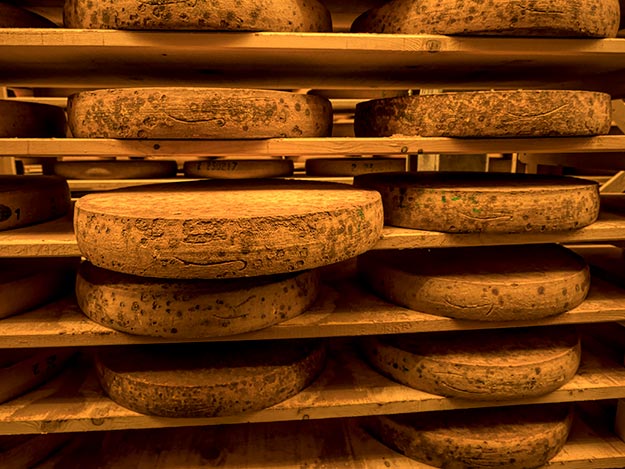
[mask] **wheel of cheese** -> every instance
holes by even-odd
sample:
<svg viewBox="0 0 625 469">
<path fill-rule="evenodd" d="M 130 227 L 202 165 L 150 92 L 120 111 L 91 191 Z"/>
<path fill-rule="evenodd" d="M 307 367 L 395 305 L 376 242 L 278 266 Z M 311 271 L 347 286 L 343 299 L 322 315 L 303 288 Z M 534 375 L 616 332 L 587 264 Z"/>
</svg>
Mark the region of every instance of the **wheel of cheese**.
<svg viewBox="0 0 625 469">
<path fill-rule="evenodd" d="M 81 310 L 91 319 L 107 327 L 133 334 L 163 337 L 190 338 L 201 338 L 231 335 L 261 329 L 297 316 L 307 310 L 317 297 L 319 286 L 319 276 L 316 270 L 269 277 L 246 279 L 170 281 L 131 276 L 102 269 L 84 261 L 79 271 L 76 284 L 76 297 Z"/>
<path fill-rule="evenodd" d="M 332 32 L 332 25 L 330 13 L 322 3 L 316 0 L 202 0 L 180 2 L 160 2 L 149 5 L 139 0 L 102 0 L 95 2 L 88 0 L 66 0 L 64 6 L 64 23 L 67 28 L 88 29 L 164 30 L 203 30 L 236 31 L 315 32 Z"/>
<path fill-rule="evenodd" d="M 241 179 L 260 178 L 283 177 L 293 175 L 294 164 L 292 160 L 272 159 L 215 159 L 213 160 L 208 160 L 188 161 L 184 163 L 184 172 L 186 177 L 201 177 L 223 179 Z"/>
<path fill-rule="evenodd" d="M 576 178 L 524 174 L 463 172 L 428 172 L 427 171 L 362 175 L 354 178 L 354 187 L 374 189 L 381 193 L 384 209 L 385 223 L 394 226 L 451 233 L 485 232 L 490 233 L 544 232 L 575 230 L 595 222 L 599 214 L 600 204 L 598 186 L 595 182 Z"/>
<path fill-rule="evenodd" d="M 176 161 L 172 160 L 93 160 L 89 161 L 53 161 L 50 169 L 53 174 L 69 179 L 132 179 L 167 178 L 176 176 L 178 167 Z"/>
<path fill-rule="evenodd" d="M 0 231 L 38 223 L 60 217 L 66 214 L 71 208 L 70 192 L 67 183 L 64 179 L 54 176 L 28 176 L 0 175 Z"/>
<path fill-rule="evenodd" d="M 280 402 L 298 393 L 316 379 L 323 368 L 325 360 L 325 350 L 321 344 L 308 341 L 277 341 L 273 342 L 257 342 L 206 344 L 186 344 L 120 347 L 109 350 L 103 350 L 96 356 L 96 367 L 102 386 L 107 394 L 120 405 L 141 413 L 169 417 L 206 417 L 232 415 L 265 408 Z"/>
<path fill-rule="evenodd" d="M 505 0 L 498 0 L 494 2 L 484 2 L 480 0 L 468 0 L 460 2 L 453 0 L 393 0 L 363 14 L 354 21 L 351 28 L 352 32 L 411 34 L 515 36 L 588 37 L 616 37 L 620 18 L 619 9 L 619 0 L 535 0 L 531 1 Z"/>
<path fill-rule="evenodd" d="M 71 260 L 65 260 L 33 258 L 23 258 L 19 259 L 0 259 L 0 319 L 30 310 L 51 300 L 71 290 L 75 271 L 75 262 Z"/>
<path fill-rule="evenodd" d="M 440 249 L 385 250 L 369 252 L 359 258 L 358 267 L 363 278 L 372 289 L 387 300 L 414 310 L 447 317 L 484 321 L 507 321 L 537 319 L 563 313 L 578 306 L 586 297 L 590 284 L 589 269 L 583 259 L 560 245 L 520 245 L 516 246 L 475 247 Z"/>
<path fill-rule="evenodd" d="M 491 138 L 510 137 L 590 136 L 608 133 L 611 125 L 611 97 L 604 93 L 585 91 L 551 90 L 500 90 L 494 91 L 454 92 L 428 95 L 406 96 L 373 100 L 357 104 L 353 128 L 357 137 L 383 137 L 397 135 L 429 137 L 486 137 Z"/>
<path fill-rule="evenodd" d="M 65 137 L 66 121 L 65 114 L 62 109 L 56 106 L 44 104 L 0 99 L 0 138 L 44 138 Z"/>
<path fill-rule="evenodd" d="M 541 396 L 557 389 L 572 379 L 579 366 L 581 355 L 579 335 L 573 327 L 537 327 L 519 329 L 394 335 L 367 338 L 363 342 L 363 351 L 372 365 L 390 378 L 413 388 L 437 395 L 474 400 L 510 400 Z"/>
<path fill-rule="evenodd" d="M 406 160 L 398 158 L 355 158 L 346 157 L 344 158 L 315 158 L 307 159 L 305 163 L 306 174 L 310 176 L 331 177 L 353 176 L 370 173 L 404 171 L 406 167 Z"/>
<path fill-rule="evenodd" d="M 355 189 L 347 185 L 323 182 L 259 179 L 243 181 L 209 180 L 141 186 L 85 196 L 76 202 L 74 224 L 78 245 L 83 255 L 96 266 L 133 275 L 161 278 L 211 278 L 260 276 L 305 270 L 341 261 L 365 252 L 379 240 L 383 225 L 382 206 L 377 192 Z"/>
<path fill-rule="evenodd" d="M 58 27 L 55 23 L 37 14 L 19 7 L 6 3 L 0 3 L 0 28 L 54 28 Z"/>
<path fill-rule="evenodd" d="M 573 419 L 572 407 L 560 404 L 457 410 L 370 417 L 366 425 L 370 432 L 380 441 L 407 456 L 431 466 L 450 469 L 455 468 L 489 469 L 496 467 L 511 469 L 524 469 L 541 467 L 562 449 L 568 437 Z"/>
<path fill-rule="evenodd" d="M 281 137 L 322 137 L 331 135 L 332 121 L 332 107 L 327 99 L 310 95 L 268 90 L 201 88 L 124 88 L 80 92 L 69 96 L 67 112 L 69 124 L 74 137 L 85 138 L 154 139 L 251 139 Z"/>
</svg>

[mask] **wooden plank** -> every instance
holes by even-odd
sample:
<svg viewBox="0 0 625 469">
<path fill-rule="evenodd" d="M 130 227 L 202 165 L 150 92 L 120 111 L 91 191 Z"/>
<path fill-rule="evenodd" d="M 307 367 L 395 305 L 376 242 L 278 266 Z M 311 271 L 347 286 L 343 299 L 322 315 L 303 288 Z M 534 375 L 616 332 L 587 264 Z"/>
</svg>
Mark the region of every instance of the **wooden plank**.
<svg viewBox="0 0 625 469">
<path fill-rule="evenodd" d="M 459 320 L 412 311 L 389 303 L 373 295 L 353 282 L 344 282 L 337 284 L 335 289 L 325 285 L 319 299 L 310 310 L 295 318 L 259 331 L 219 338 L 205 339 L 205 341 L 231 341 L 354 336 L 419 332 L 485 329 L 564 324 L 574 324 L 619 321 L 625 320 L 625 291 L 600 279 L 593 279 L 589 296 L 580 306 L 563 314 L 533 321 L 490 322 Z M 163 339 L 126 334 L 95 324 L 81 313 L 73 298 L 65 298 L 29 312 L 0 320 L 0 348 L 20 348 L 82 346 L 180 342 L 180 339 Z M 194 342 L 203 341 L 195 338 Z"/>
<path fill-rule="evenodd" d="M 0 232 L 0 257 L 65 257 L 80 256 L 73 231 L 72 214 L 69 214 L 65 217 L 44 223 L 22 228 Z"/>
<path fill-rule="evenodd" d="M 519 156 L 520 161 L 530 165 L 534 164 L 571 167 L 589 170 L 625 170 L 625 153 L 622 148 L 617 152 L 587 153 L 566 152 L 560 153 L 521 153 Z"/>
<path fill-rule="evenodd" d="M 509 153 L 526 152 L 539 153 L 572 152 L 588 153 L 621 151 L 625 146 L 625 135 L 606 135 L 593 137 L 470 139 L 435 137 L 395 137 L 373 138 L 340 137 L 326 138 L 280 138 L 260 140 L 132 140 L 64 138 L 58 139 L 0 138 L 0 156 L 42 157 L 89 156 L 93 157 L 112 156 L 143 156 L 160 157 L 183 156 L 288 156 L 297 161 L 300 155 L 312 156 L 377 155 L 399 155 L 433 153 L 454 154 Z M 600 159 L 596 154 L 590 158 Z"/>
<path fill-rule="evenodd" d="M 623 193 L 625 190 L 625 171 L 620 171 L 607 181 L 601 185 L 600 190 L 601 193 Z"/>
<path fill-rule="evenodd" d="M 413 389 L 390 380 L 375 371 L 358 357 L 348 344 L 334 344 L 330 359 L 322 375 L 310 386 L 292 398 L 266 409 L 234 416 L 203 418 L 168 418 L 143 415 L 120 406 L 104 395 L 93 370 L 81 363 L 67 370 L 56 379 L 21 397 L 0 405 L 0 434 L 46 433 L 170 427 L 335 418 L 499 406 L 625 398 L 625 366 L 609 357 L 596 356 L 585 352 L 577 375 L 559 389 L 543 396 L 512 401 L 477 401 L 446 398 Z"/>
</svg>

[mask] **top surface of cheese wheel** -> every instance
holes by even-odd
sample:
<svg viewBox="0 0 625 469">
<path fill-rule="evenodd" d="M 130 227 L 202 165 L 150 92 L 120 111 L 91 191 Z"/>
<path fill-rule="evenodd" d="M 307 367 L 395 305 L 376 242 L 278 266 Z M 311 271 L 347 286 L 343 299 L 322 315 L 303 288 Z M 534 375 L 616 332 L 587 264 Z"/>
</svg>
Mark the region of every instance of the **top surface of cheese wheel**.
<svg viewBox="0 0 625 469">
<path fill-rule="evenodd" d="M 65 112 L 60 107 L 44 104 L 0 99 L 0 138 L 11 138 L 15 137 L 26 138 L 34 138 L 65 137 L 66 123 Z"/>
<path fill-rule="evenodd" d="M 307 181 L 261 180 L 243 182 L 214 180 L 144 186 L 85 196 L 77 201 L 74 221 L 78 244 L 85 257 L 97 266 L 135 275 L 162 278 L 207 278 L 256 276 L 302 270 L 338 262 L 366 251 L 379 239 L 384 222 L 379 195 L 373 191 L 356 190 L 346 185 Z"/>
<path fill-rule="evenodd" d="M 218 139 L 248 139 L 282 137 L 321 137 L 330 135 L 332 126 L 332 108 L 329 100 L 317 96 L 270 90 L 203 88 L 170 88 L 134 88 L 106 89 L 76 93 L 70 96 L 67 109 L 69 125 L 74 137 L 87 138 L 191 139 L 195 138 Z"/>
<path fill-rule="evenodd" d="M 149 6 L 139 0 L 101 0 L 94 2 L 87 0 L 66 0 L 64 6 L 64 23 L 67 28 L 96 29 L 169 30 L 262 31 L 307 32 L 332 32 L 331 14 L 322 3 L 316 0 L 199 0 L 189 2 L 158 2 Z"/>
<path fill-rule="evenodd" d="M 242 179 L 257 178 L 280 177 L 291 176 L 293 173 L 294 165 L 293 160 L 269 159 L 217 159 L 215 160 L 193 161 L 188 161 L 184 163 L 184 170 L 185 176 L 192 177 L 204 177 L 220 179 Z"/>
<path fill-rule="evenodd" d="M 32 12 L 7 3 L 0 3 L 0 28 L 54 28 L 58 26 L 55 23 L 43 17 Z"/>
<path fill-rule="evenodd" d="M 486 2 L 479 0 L 392 0 L 379 7 L 367 11 L 355 20 L 351 28 L 352 32 L 408 34 L 481 35 L 516 36 L 593 37 L 615 37 L 618 30 L 619 20 L 619 0 L 535 0 L 531 1 L 501 0 Z"/>
<path fill-rule="evenodd" d="M 392 172 L 405 170 L 406 162 L 405 158 L 311 158 L 306 160 L 305 165 L 306 174 L 313 176 L 324 176 L 329 177 L 352 176 L 362 174 L 384 172 Z"/>
<path fill-rule="evenodd" d="M 174 177 L 177 173 L 177 162 L 173 160 L 122 160 L 118 161 L 110 160 L 93 160 L 89 161 L 55 161 L 51 163 L 50 169 L 53 174 L 69 179 L 129 179 L 152 178 L 161 178 Z"/>
<path fill-rule="evenodd" d="M 354 123 L 355 134 L 359 137 L 380 137 L 396 135 L 416 135 L 426 137 L 529 137 L 564 136 L 590 136 L 608 133 L 611 125 L 611 97 L 604 93 L 584 91 L 554 90 L 498 90 L 494 91 L 459 92 L 386 98 L 363 102 L 357 105 Z"/>
</svg>

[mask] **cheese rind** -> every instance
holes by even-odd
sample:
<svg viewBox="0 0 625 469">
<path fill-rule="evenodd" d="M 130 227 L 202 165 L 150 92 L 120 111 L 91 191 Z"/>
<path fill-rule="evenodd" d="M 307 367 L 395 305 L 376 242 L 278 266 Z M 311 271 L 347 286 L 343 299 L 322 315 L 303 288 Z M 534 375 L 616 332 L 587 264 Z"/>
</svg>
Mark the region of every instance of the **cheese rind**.
<svg viewBox="0 0 625 469">
<path fill-rule="evenodd" d="M 61 138 L 66 136 L 66 118 L 63 109 L 56 106 L 39 103 L 24 102 L 12 100 L 4 100 L 0 99 L 0 138 Z"/>
<path fill-rule="evenodd" d="M 167 178 L 176 176 L 177 170 L 177 162 L 173 160 L 92 160 L 90 161 L 55 161 L 50 164 L 50 170 L 52 174 L 69 179 L 130 179 L 153 178 Z"/>
<path fill-rule="evenodd" d="M 70 96 L 67 109 L 69 125 L 75 138 L 158 139 L 251 139 L 282 137 L 323 137 L 331 135 L 332 121 L 332 108 L 329 100 L 316 96 L 268 90 L 202 88 L 133 88 L 107 89 L 80 92 Z"/>
<path fill-rule="evenodd" d="M 294 165 L 293 160 L 271 159 L 216 159 L 213 160 L 188 161 L 184 163 L 184 172 L 186 177 L 202 177 L 220 179 L 240 179 L 261 178 L 282 177 L 291 176 L 293 173 Z"/>
<path fill-rule="evenodd" d="M 314 381 L 323 368 L 325 361 L 325 349 L 320 343 L 297 341 L 278 341 L 276 342 L 220 344 L 180 344 L 154 347 L 144 346 L 121 347 L 111 350 L 101 350 L 96 357 L 96 368 L 103 388 L 112 399 L 121 405 L 141 413 L 169 417 L 206 417 L 230 415 L 266 408 L 293 396 Z"/>
<path fill-rule="evenodd" d="M 495 91 L 455 92 L 427 95 L 404 96 L 367 101 L 357 104 L 354 124 L 355 136 L 360 137 L 382 137 L 398 135 L 429 137 L 478 137 L 483 138 L 519 137 L 591 136 L 609 133 L 611 123 L 611 97 L 605 93 L 585 91 L 553 90 L 499 90 Z"/>
<path fill-rule="evenodd" d="M 91 319 L 104 326 L 132 334 L 185 339 L 225 336 L 261 329 L 297 316 L 308 309 L 317 297 L 319 286 L 319 276 L 317 270 L 266 278 L 195 281 L 169 281 L 137 277 L 104 270 L 84 261 L 79 271 L 76 283 L 76 297 L 81 310 Z"/>
<path fill-rule="evenodd" d="M 329 177 L 355 176 L 361 174 L 384 172 L 389 172 L 404 171 L 406 167 L 406 160 L 397 158 L 310 158 L 305 161 L 305 166 L 306 174 L 310 176 Z"/>
</svg>

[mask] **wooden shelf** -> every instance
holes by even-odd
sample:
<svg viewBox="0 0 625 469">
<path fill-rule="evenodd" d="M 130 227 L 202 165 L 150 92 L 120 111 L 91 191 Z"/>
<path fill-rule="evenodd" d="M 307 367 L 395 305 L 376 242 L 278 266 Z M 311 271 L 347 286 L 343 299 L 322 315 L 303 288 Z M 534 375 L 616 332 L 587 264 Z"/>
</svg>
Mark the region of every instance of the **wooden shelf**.
<svg viewBox="0 0 625 469">
<path fill-rule="evenodd" d="M 625 67 L 625 41 L 621 39 L 565 39 L 491 38 L 333 33 L 266 33 L 164 32 L 52 29 L 0 29 L 0 83 L 16 86 L 54 86 L 77 87 L 180 85 L 256 87 L 285 89 L 312 88 L 481 88 L 522 87 L 595 88 L 604 89 L 618 95 L 623 87 L 617 76 Z"/>
<path fill-rule="evenodd" d="M 533 321 L 490 322 L 459 320 L 412 311 L 389 303 L 369 293 L 352 281 L 338 284 L 335 289 L 324 286 L 319 300 L 310 310 L 295 318 L 259 331 L 218 338 L 207 339 L 203 341 L 232 341 L 355 336 L 402 333 L 503 328 L 546 325 L 608 322 L 625 320 L 625 291 L 600 279 L 593 279 L 589 296 L 580 306 L 563 314 Z M 84 316 L 72 298 L 65 298 L 29 312 L 0 320 L 0 348 L 22 348 L 83 346 L 181 342 L 181 339 L 164 339 L 126 334 L 101 326 Z"/>
<path fill-rule="evenodd" d="M 373 370 L 344 343 L 332 348 L 331 358 L 322 375 L 310 386 L 295 396 L 267 409 L 235 416 L 204 418 L 168 418 L 143 415 L 120 406 L 108 398 L 103 392 L 92 369 L 83 363 L 67 369 L 54 380 L 21 397 L 0 405 L 0 434 L 46 433 L 170 427 L 335 418 L 472 408 L 541 403 L 590 401 L 625 397 L 625 369 L 620 361 L 611 356 L 597 356 L 585 351 L 578 374 L 561 388 L 541 397 L 511 401 L 476 401 L 446 398 L 416 390 L 392 381 Z"/>
</svg>

